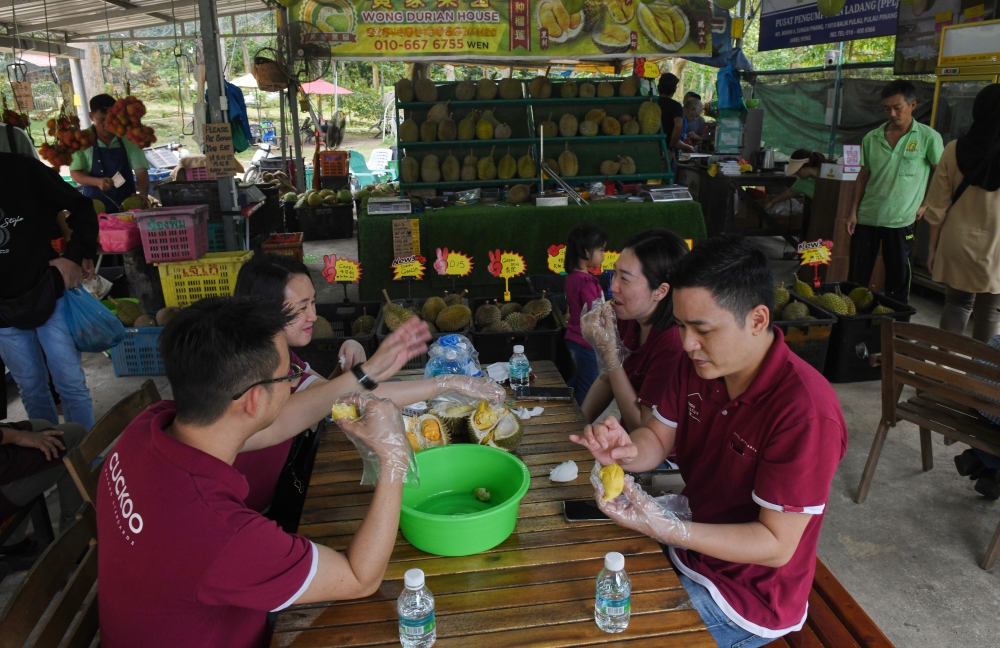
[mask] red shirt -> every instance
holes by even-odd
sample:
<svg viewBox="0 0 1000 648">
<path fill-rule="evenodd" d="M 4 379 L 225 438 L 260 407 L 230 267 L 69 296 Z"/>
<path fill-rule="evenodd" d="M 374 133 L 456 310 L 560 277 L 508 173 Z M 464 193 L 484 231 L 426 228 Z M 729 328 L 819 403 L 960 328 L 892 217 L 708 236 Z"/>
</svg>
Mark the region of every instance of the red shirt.
<svg viewBox="0 0 1000 648">
<path fill-rule="evenodd" d="M 101 636 L 102 645 L 112 648 L 258 647 L 268 644 L 267 612 L 290 606 L 308 587 L 317 571 L 318 552 L 308 539 L 283 532 L 274 522 L 243 506 L 248 486 L 243 476 L 227 463 L 181 442 L 164 432 L 176 415 L 173 401 L 163 401 L 147 409 L 124 431 L 102 469 L 97 500 Z"/>
<path fill-rule="evenodd" d="M 567 274 L 564 289 L 569 310 L 569 317 L 567 321 L 565 338 L 587 348 L 592 348 L 582 335 L 580 324 L 580 318 L 583 308 L 591 309 L 593 302 L 601 300 L 603 296 L 603 292 L 598 277 L 587 272 L 572 271 Z"/>
<path fill-rule="evenodd" d="M 817 543 L 833 476 L 846 451 L 848 434 L 836 394 L 823 376 L 789 350 L 779 329 L 773 328 L 775 339 L 750 387 L 733 401 L 729 399 L 724 379 L 703 380 L 687 356 L 653 412 L 660 421 L 677 428 L 675 451 L 695 523 L 736 524 L 757 521 L 761 507 L 786 512 L 812 515 L 791 561 L 779 568 L 724 561 L 689 550 L 670 548 L 675 565 L 687 576 L 707 588 L 718 605 L 735 624 L 759 636 L 775 638 L 801 628 L 807 616 L 807 603 L 814 576 Z"/>
<path fill-rule="evenodd" d="M 651 408 L 659 403 L 666 385 L 676 373 L 680 362 L 685 355 L 677 327 L 672 325 L 663 331 L 652 327 L 645 343 L 640 345 L 640 324 L 634 320 L 618 320 L 618 329 L 623 345 L 630 351 L 623 364 L 623 368 L 637 394 L 639 403 Z"/>
<path fill-rule="evenodd" d="M 258 450 L 240 453 L 232 466 L 246 477 L 249 487 L 249 492 L 245 499 L 246 506 L 254 511 L 263 512 L 269 507 L 276 493 L 277 484 L 293 443 L 294 439 L 289 439 L 279 444 Z M 292 387 L 292 393 L 309 385 L 317 378 L 312 375 L 304 373 L 300 382 Z M 291 364 L 300 368 L 306 373 L 310 366 L 289 350 Z"/>
</svg>

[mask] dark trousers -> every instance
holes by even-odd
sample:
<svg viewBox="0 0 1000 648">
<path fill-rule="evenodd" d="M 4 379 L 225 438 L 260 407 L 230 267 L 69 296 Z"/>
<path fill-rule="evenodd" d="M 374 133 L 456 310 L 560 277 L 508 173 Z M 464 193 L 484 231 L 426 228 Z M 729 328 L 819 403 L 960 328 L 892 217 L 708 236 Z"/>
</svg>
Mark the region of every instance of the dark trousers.
<svg viewBox="0 0 1000 648">
<path fill-rule="evenodd" d="M 911 279 L 910 259 L 914 237 L 914 226 L 895 228 L 872 226 L 858 224 L 851 240 L 849 281 L 867 287 L 871 279 L 880 245 L 885 269 L 885 286 L 884 293 L 890 298 L 904 303 L 908 301 Z"/>
</svg>

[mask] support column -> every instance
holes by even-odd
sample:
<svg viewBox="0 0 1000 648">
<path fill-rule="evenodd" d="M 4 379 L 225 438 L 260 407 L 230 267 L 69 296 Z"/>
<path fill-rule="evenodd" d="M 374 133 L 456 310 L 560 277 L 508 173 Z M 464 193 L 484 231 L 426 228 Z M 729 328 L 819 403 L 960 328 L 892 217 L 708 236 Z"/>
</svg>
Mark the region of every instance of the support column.
<svg viewBox="0 0 1000 648">
<path fill-rule="evenodd" d="M 72 58 L 69 62 L 74 95 L 79 97 L 80 101 L 80 105 L 76 107 L 77 116 L 80 120 L 80 124 L 83 129 L 89 128 L 92 124 L 89 115 L 89 99 L 84 81 L 83 68 L 80 59 Z"/>
</svg>

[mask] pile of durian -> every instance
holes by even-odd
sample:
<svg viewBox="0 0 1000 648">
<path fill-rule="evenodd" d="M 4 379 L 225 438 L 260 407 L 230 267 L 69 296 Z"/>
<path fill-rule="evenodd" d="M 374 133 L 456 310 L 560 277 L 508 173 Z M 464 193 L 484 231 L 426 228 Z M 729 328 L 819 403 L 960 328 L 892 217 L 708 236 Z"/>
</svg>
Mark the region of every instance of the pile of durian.
<svg viewBox="0 0 1000 648">
<path fill-rule="evenodd" d="M 481 333 L 502 333 L 521 332 L 535 330 L 538 324 L 551 316 L 553 309 L 551 301 L 545 297 L 544 291 L 539 299 L 529 301 L 523 305 L 515 302 L 508 302 L 502 305 L 496 302 L 484 304 L 477 309 L 474 316 L 474 329 Z"/>
<path fill-rule="evenodd" d="M 415 452 L 452 443 L 472 443 L 491 446 L 511 453 L 516 450 L 523 436 L 523 427 L 520 418 L 504 407 L 493 407 L 486 401 L 480 401 L 476 406 L 452 401 L 445 401 L 434 405 L 429 412 L 420 416 L 404 416 L 407 436 Z"/>
</svg>

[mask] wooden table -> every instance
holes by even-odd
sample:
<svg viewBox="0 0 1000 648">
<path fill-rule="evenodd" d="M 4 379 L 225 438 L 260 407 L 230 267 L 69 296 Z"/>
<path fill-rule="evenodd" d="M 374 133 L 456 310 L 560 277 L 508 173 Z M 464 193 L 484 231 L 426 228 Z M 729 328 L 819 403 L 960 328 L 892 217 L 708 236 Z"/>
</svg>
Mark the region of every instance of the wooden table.
<svg viewBox="0 0 1000 648">
<path fill-rule="evenodd" d="M 658 544 L 650 538 L 608 522 L 564 522 L 561 501 L 594 497 L 588 474 L 594 464 L 589 452 L 567 440 L 568 434 L 581 430 L 585 422 L 577 404 L 547 404 L 543 415 L 525 422 L 525 439 L 517 452 L 531 471 L 531 486 L 520 506 L 516 530 L 503 544 L 483 553 L 465 557 L 437 557 L 413 548 L 400 533 L 379 592 L 367 599 L 292 607 L 278 615 L 272 646 L 302 647 L 399 645 L 396 602 L 405 570 L 422 568 L 436 600 L 437 646 L 503 647 L 600 645 L 605 646 L 667 646 L 681 648 L 711 648 L 716 646 Z M 359 485 L 363 465 L 354 448 L 338 430 L 321 439 L 298 533 L 337 550 L 344 550 L 368 508 L 373 488 Z M 593 621 L 595 580 L 608 551 L 623 552 L 633 586 L 631 624 L 623 634 L 605 634 Z M 551 467 L 572 458 L 580 467 L 579 479 L 564 485 L 547 479 Z M 535 362 L 536 385 L 553 386 L 564 384 L 552 362 Z M 423 372 L 402 372 L 403 379 L 421 378 Z"/>
</svg>

